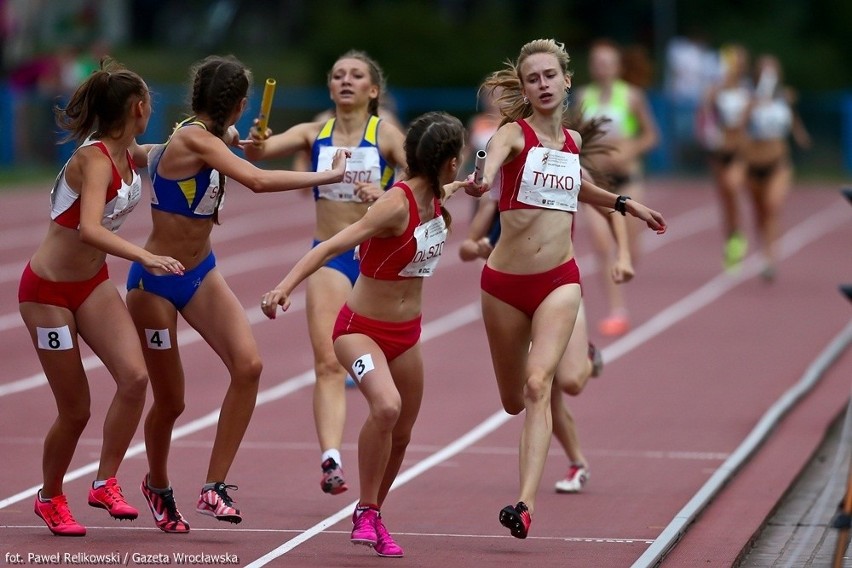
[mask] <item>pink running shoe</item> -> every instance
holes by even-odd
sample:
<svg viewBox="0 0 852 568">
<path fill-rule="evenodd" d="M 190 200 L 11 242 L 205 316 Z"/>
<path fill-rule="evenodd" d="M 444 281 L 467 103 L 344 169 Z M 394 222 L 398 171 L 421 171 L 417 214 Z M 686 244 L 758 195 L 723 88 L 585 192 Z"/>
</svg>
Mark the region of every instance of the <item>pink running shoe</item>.
<svg viewBox="0 0 852 568">
<path fill-rule="evenodd" d="M 382 557 L 404 557 L 404 550 L 395 542 L 383 523 L 380 513 L 375 520 L 375 529 L 377 541 L 374 547 L 375 552 Z"/>
<path fill-rule="evenodd" d="M 590 472 L 587 466 L 580 464 L 572 464 L 566 474 L 564 479 L 558 481 L 555 485 L 555 489 L 557 493 L 579 493 L 583 488 L 587 482 L 590 476 Z"/>
<path fill-rule="evenodd" d="M 92 488 L 89 493 L 88 500 L 88 504 L 93 507 L 105 509 L 113 518 L 121 520 L 132 520 L 138 518 L 138 510 L 128 504 L 122 493 L 115 477 L 112 477 L 106 480 L 106 484 L 96 489 Z"/>
<path fill-rule="evenodd" d="M 70 511 L 65 495 L 61 494 L 53 497 L 46 501 L 42 501 L 41 494 L 39 490 L 34 503 L 34 511 L 36 515 L 42 519 L 53 534 L 59 536 L 84 536 L 86 533 L 86 528 L 78 523 L 74 518 Z"/>
<path fill-rule="evenodd" d="M 343 472 L 341 468 L 333 458 L 327 458 L 321 465 L 323 473 L 321 480 L 321 487 L 324 492 L 332 495 L 336 495 L 347 491 L 348 487 L 343 476 Z"/>
<path fill-rule="evenodd" d="M 378 541 L 376 522 L 378 515 L 378 510 L 370 508 L 360 508 L 356 507 L 353 517 L 353 529 L 351 533 L 350 540 L 353 544 L 358 544 L 375 547 Z"/>
<path fill-rule="evenodd" d="M 198 513 L 214 517 L 218 520 L 237 524 L 241 522 L 241 518 L 240 511 L 233 506 L 233 501 L 226 491 L 231 490 L 235 490 L 239 488 L 234 485 L 227 485 L 223 482 L 217 482 L 212 489 L 202 490 L 196 509 Z"/>
<path fill-rule="evenodd" d="M 172 489 L 170 487 L 166 492 L 154 491 L 147 486 L 147 475 L 141 486 L 141 490 L 148 504 L 155 521 L 156 526 L 161 530 L 167 533 L 177 533 L 181 534 L 189 532 L 190 527 L 177 508 Z"/>
<path fill-rule="evenodd" d="M 508 505 L 501 510 L 499 516 L 499 520 L 502 525 L 510 529 L 511 535 L 522 540 L 527 537 L 531 523 L 531 517 L 527 507 L 524 502 L 519 502 L 514 506 Z"/>
<path fill-rule="evenodd" d="M 599 329 L 600 333 L 606 336 L 613 337 L 624 335 L 629 330 L 630 326 L 628 318 L 622 315 L 612 315 L 603 320 L 599 324 Z"/>
</svg>

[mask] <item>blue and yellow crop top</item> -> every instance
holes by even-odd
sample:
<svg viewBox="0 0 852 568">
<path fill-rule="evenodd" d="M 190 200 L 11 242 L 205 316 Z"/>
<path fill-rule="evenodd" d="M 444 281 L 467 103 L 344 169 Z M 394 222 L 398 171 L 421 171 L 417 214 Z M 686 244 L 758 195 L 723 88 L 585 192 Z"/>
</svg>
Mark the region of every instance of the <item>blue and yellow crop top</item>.
<svg viewBox="0 0 852 568">
<path fill-rule="evenodd" d="M 345 148 L 351 151 L 351 156 L 347 161 L 346 169 L 342 182 L 313 187 L 315 200 L 324 199 L 338 201 L 361 202 L 356 193 L 356 183 L 362 182 L 378 184 L 385 191 L 394 184 L 394 170 L 380 153 L 378 147 L 378 129 L 381 119 L 374 115 L 369 118 L 362 140 L 357 147 Z M 311 160 L 313 171 L 319 172 L 330 169 L 334 155 L 339 148 L 331 143 L 336 118 L 331 118 L 323 126 L 312 145 Z"/>
<path fill-rule="evenodd" d="M 208 218 L 214 216 L 221 206 L 224 198 L 225 177 L 213 168 L 203 168 L 192 177 L 179 180 L 168 179 L 158 174 L 158 168 L 161 157 L 168 147 L 169 141 L 164 144 L 156 146 L 149 155 L 149 169 L 153 188 L 151 207 L 157 210 L 194 218 Z M 206 129 L 204 123 L 191 117 L 178 124 L 174 130 L 188 126 L 199 126 Z"/>
</svg>

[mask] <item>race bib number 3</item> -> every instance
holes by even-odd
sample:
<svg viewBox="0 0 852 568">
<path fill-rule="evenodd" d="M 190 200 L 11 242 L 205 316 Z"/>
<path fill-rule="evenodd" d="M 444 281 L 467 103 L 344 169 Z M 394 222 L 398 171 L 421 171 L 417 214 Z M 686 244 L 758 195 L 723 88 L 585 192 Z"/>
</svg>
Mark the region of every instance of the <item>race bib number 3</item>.
<svg viewBox="0 0 852 568">
<path fill-rule="evenodd" d="M 67 325 L 57 328 L 46 328 L 36 327 L 37 334 L 38 348 L 53 351 L 64 350 L 68 350 L 74 347 L 69 327 Z"/>
<path fill-rule="evenodd" d="M 354 361 L 352 365 L 353 378 L 355 378 L 360 383 L 364 375 L 375 368 L 370 354 L 365 354 Z"/>
<path fill-rule="evenodd" d="M 155 350 L 166 350 L 171 348 L 169 329 L 156 330 L 152 329 L 145 329 L 146 340 L 147 348 Z"/>
</svg>

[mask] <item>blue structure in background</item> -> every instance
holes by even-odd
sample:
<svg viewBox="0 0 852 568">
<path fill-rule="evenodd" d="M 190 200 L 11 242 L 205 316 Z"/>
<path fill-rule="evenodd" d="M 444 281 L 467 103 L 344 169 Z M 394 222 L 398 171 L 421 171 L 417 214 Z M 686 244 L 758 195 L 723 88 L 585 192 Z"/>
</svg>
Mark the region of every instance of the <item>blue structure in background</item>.
<svg viewBox="0 0 852 568">
<path fill-rule="evenodd" d="M 13 164 L 15 160 L 14 146 L 15 132 L 14 124 L 15 120 L 14 114 L 13 99 L 11 91 L 6 83 L 0 83 L 0 125 L 3 125 L 0 129 L 0 166 L 9 165 Z"/>
<path fill-rule="evenodd" d="M 852 94 L 846 94 L 841 97 L 842 133 L 842 143 L 844 166 L 847 172 L 852 172 Z"/>
</svg>

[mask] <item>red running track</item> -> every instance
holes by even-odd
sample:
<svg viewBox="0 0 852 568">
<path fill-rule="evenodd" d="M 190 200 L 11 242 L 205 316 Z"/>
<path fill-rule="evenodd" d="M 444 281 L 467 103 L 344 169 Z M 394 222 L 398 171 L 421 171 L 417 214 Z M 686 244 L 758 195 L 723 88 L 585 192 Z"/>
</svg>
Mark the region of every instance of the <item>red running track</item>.
<svg viewBox="0 0 852 568">
<path fill-rule="evenodd" d="M 776 283 L 768 284 L 757 278 L 758 260 L 750 256 L 738 277 L 721 274 L 718 215 L 714 193 L 705 181 L 651 180 L 647 204 L 663 212 L 671 226 L 665 236 L 648 235 L 637 278 L 626 287 L 635 328 L 615 342 L 591 334 L 604 349 L 605 369 L 580 398 L 568 400 L 577 417 L 593 477 L 580 495 L 558 495 L 551 489 L 568 465 L 556 444 L 551 449 L 529 539 L 512 539 L 497 521 L 498 510 L 515 499 L 517 488 L 517 443 L 522 420 L 501 411 L 478 309 L 479 263 L 463 264 L 456 257 L 471 206 L 464 196 L 449 203 L 457 221 L 438 273 L 426 283 L 424 314 L 425 400 L 400 480 L 384 507 L 385 522 L 407 553 L 403 560 L 379 560 L 371 550 L 349 544 L 351 506 L 357 495 L 356 440 L 366 409 L 360 393 L 351 389 L 343 456 L 353 491 L 332 498 L 318 489 L 319 459 L 311 411 L 312 362 L 300 289 L 290 313 L 268 322 L 259 311 L 258 300 L 309 246 L 313 216 L 312 199 L 301 193 L 259 196 L 234 186 L 213 236 L 219 265 L 248 312 L 266 364 L 257 409 L 228 481 L 241 487 L 233 494 L 245 518 L 239 526 L 224 525 L 193 512 L 211 446 L 217 411 L 227 383 L 223 366 L 194 331 L 182 326 L 179 339 L 188 375 L 187 409 L 175 434 L 170 469 L 178 503 L 193 526 L 188 535 L 168 535 L 155 528 L 137 488 L 146 470 L 140 429 L 118 476 L 126 494 L 142 515 L 134 522 L 119 522 L 86 505 L 86 491 L 96 468 L 103 416 L 113 390 L 111 379 L 95 357 L 86 358 L 93 392 L 92 416 L 64 486 L 76 518 L 90 529 L 83 539 L 54 538 L 32 512 L 32 499 L 40 483 L 41 440 L 56 411 L 17 311 L 16 294 L 19 273 L 46 228 L 48 187 L 0 193 L 0 360 L 4 361 L 0 389 L 0 454 L 4 455 L 0 488 L 0 563 L 37 561 L 35 555 L 70 554 L 97 566 L 95 555 L 116 553 L 123 564 L 142 564 L 146 555 L 161 554 L 173 565 L 183 553 L 204 564 L 233 559 L 239 566 L 371 566 L 381 562 L 418 566 L 481 566 L 505 564 L 544 567 L 632 566 L 745 438 L 768 408 L 801 377 L 807 367 L 850 320 L 849 304 L 836 291 L 839 283 L 851 281 L 848 243 L 852 241 L 852 211 L 834 187 L 799 187 L 784 212 L 783 258 Z M 730 566 L 755 534 L 848 399 L 852 360 L 847 352 L 829 369 L 816 388 L 778 426 L 758 452 L 699 517 L 663 563 L 667 566 Z M 576 242 L 591 323 L 605 312 L 581 211 Z M 150 220 L 144 207 L 127 221 L 121 234 L 137 243 L 144 242 Z M 122 289 L 128 262 L 110 259 L 112 280 Z"/>
</svg>

